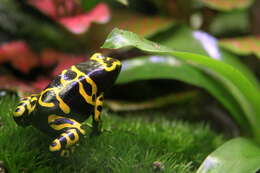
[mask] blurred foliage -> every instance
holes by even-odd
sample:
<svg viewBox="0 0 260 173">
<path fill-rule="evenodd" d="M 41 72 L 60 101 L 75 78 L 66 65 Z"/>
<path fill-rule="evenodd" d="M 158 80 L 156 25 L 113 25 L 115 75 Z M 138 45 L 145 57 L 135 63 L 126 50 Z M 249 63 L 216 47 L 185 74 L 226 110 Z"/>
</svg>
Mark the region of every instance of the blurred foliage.
<svg viewBox="0 0 260 173">
<path fill-rule="evenodd" d="M 254 1 L 255 0 L 197 0 L 201 2 L 210 8 L 216 9 L 219 10 L 228 11 L 238 9 L 248 8 Z"/>
<path fill-rule="evenodd" d="M 80 0 L 81 4 L 85 11 L 86 10 L 87 11 L 91 9 L 97 5 L 99 1 L 100 3 L 100 0 L 99 0 Z"/>
<path fill-rule="evenodd" d="M 199 109 L 201 115 L 205 114 L 205 108 L 215 104 L 217 108 L 207 120 L 214 124 L 214 116 L 218 117 L 223 123 L 231 120 L 227 116 L 231 115 L 238 125 L 242 135 L 248 137 L 235 139 L 225 144 L 209 156 L 202 165 L 198 172 L 224 172 L 237 163 L 236 160 L 230 160 L 226 152 L 245 164 L 239 164 L 239 167 L 233 166 L 234 172 L 247 170 L 254 173 L 258 166 L 253 162 L 259 158 L 253 156 L 252 152 L 258 153 L 259 148 L 252 140 L 259 141 L 259 82 L 260 74 L 259 70 L 260 44 L 259 38 L 260 30 L 260 0 L 254 0 L 114 0 L 6 0 L 0 0 L 0 89 L 16 91 L 20 96 L 40 91 L 63 69 L 73 64 L 87 60 L 90 54 L 99 51 L 105 54 L 122 60 L 123 68 L 115 86 L 108 95 L 110 100 L 106 106 L 117 111 L 125 112 L 142 109 L 156 109 L 163 110 L 165 106 L 173 104 L 183 106 L 182 110 L 194 109 L 188 105 L 187 100 L 198 102 L 199 98 L 205 100 Z M 111 40 L 119 47 L 130 44 L 146 50 L 157 50 L 149 53 L 127 47 L 119 50 L 99 49 L 110 32 L 115 27 L 133 32 L 133 38 Z M 135 160 L 116 160 L 117 166 L 109 169 L 122 170 L 123 165 L 136 164 Z M 190 170 L 190 166 L 186 162 L 176 169 L 184 172 Z M 176 161 L 168 158 L 165 168 L 172 167 Z M 145 43 L 151 43 L 142 39 L 136 40 L 140 36 L 155 42 L 152 46 Z M 166 54 L 157 51 L 167 45 Z M 208 163 L 212 164 L 215 170 L 207 170 Z M 18 158 L 9 163 L 15 167 Z M 100 153 L 101 162 L 95 162 L 93 168 L 99 164 L 103 164 Z M 247 163 L 245 153 L 251 156 Z M 211 162 L 212 157 L 220 162 Z M 204 93 L 209 92 L 215 99 Z M 132 124 L 141 125 L 137 120 Z M 216 163 L 220 163 L 220 167 L 214 167 Z M 47 163 L 40 158 L 40 163 Z M 118 124 L 123 118 L 114 122 Z M 238 130 L 233 126 L 231 131 Z M 188 138 L 179 137 L 184 141 Z M 186 112 L 185 117 L 190 117 Z M 247 146 L 248 150 L 242 150 Z M 201 94 L 206 96 L 201 98 Z"/>
<path fill-rule="evenodd" d="M 43 47 L 51 47 L 62 50 L 71 49 L 69 50 L 77 49 L 76 45 L 76 40 L 72 37 L 70 33 L 69 33 L 63 29 L 53 21 L 37 11 L 25 5 L 21 2 L 18 2 L 14 0 L 2 0 L 0 4 L 0 35 L 8 35 L 7 40 L 3 40 L 4 43 L 10 40 L 19 39 L 17 40 L 23 39 L 27 41 L 34 49 L 40 49 Z"/>
<path fill-rule="evenodd" d="M 235 36 L 239 34 L 244 34 L 248 33 L 250 29 L 249 15 L 246 10 L 243 10 L 239 11 L 234 11 L 223 13 L 218 14 L 213 20 L 209 27 L 209 31 L 213 34 L 217 36 Z"/>
<path fill-rule="evenodd" d="M 250 36 L 246 37 L 235 38 L 225 39 L 221 39 L 220 43 L 220 47 L 221 46 L 226 49 L 231 51 L 232 52 L 239 55 L 248 55 L 255 54 L 259 59 L 260 57 L 260 37 Z"/>
</svg>

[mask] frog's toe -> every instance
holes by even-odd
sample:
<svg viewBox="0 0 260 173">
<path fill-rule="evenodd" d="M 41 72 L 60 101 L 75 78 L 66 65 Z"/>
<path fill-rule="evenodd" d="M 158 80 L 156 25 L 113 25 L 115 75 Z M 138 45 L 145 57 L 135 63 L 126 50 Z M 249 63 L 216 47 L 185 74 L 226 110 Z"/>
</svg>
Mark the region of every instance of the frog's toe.
<svg viewBox="0 0 260 173">
<path fill-rule="evenodd" d="M 55 139 L 49 146 L 49 150 L 52 152 L 59 152 L 61 149 L 61 142 L 57 139 Z"/>
<path fill-rule="evenodd" d="M 63 157 L 69 157 L 71 155 L 72 151 L 69 149 L 63 149 L 62 151 L 61 149 L 60 156 Z"/>
</svg>

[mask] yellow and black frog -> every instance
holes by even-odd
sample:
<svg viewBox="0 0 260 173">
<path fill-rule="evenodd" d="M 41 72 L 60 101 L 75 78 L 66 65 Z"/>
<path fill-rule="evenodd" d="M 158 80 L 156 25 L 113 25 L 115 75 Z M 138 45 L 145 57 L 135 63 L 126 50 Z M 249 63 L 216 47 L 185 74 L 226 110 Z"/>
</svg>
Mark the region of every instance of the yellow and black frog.
<svg viewBox="0 0 260 173">
<path fill-rule="evenodd" d="M 38 94 L 34 94 L 28 97 L 21 99 L 13 114 L 14 119 L 18 125 L 26 126 L 31 125 L 40 130 L 54 139 L 49 148 L 50 151 L 60 154 L 62 156 L 68 156 L 72 150 L 72 146 L 76 144 L 82 136 L 86 133 L 81 124 L 83 122 L 92 115 L 93 132 L 99 133 L 101 130 L 101 120 L 100 116 L 102 109 L 104 92 L 112 86 L 121 70 L 121 64 L 119 60 L 103 56 L 99 53 L 95 53 L 88 61 L 72 66 L 68 69 L 62 71 L 60 75 L 56 76 L 52 82 L 41 92 Z"/>
</svg>

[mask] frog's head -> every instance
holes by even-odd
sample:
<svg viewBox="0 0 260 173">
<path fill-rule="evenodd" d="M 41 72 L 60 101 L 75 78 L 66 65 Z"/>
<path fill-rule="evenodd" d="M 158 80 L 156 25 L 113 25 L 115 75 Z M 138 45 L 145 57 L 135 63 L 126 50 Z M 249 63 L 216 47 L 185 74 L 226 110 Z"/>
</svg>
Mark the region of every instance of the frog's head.
<svg viewBox="0 0 260 173">
<path fill-rule="evenodd" d="M 14 112 L 13 113 L 13 117 L 17 124 L 22 126 L 26 126 L 29 125 L 30 121 L 29 122 L 30 116 L 28 116 L 32 113 L 36 106 L 36 104 L 38 97 L 37 95 L 32 95 L 28 97 L 26 97 L 21 99 L 16 108 Z"/>
<path fill-rule="evenodd" d="M 96 79 L 96 82 L 99 83 L 98 86 L 105 89 L 109 88 L 114 83 L 118 76 L 120 72 L 121 68 L 121 63 L 119 60 L 109 57 L 103 56 L 103 55 L 99 53 L 95 53 L 90 59 L 90 60 L 95 61 L 99 64 L 100 68 L 94 72 L 93 77 L 93 79 Z"/>
</svg>

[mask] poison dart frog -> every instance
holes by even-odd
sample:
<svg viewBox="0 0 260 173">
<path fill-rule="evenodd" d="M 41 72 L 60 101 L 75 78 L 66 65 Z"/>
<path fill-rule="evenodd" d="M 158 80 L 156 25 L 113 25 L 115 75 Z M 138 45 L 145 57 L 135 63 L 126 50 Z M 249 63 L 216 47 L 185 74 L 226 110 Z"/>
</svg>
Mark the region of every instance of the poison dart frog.
<svg viewBox="0 0 260 173">
<path fill-rule="evenodd" d="M 56 76 L 52 82 L 42 91 L 38 94 L 34 94 L 28 97 L 21 99 L 13 114 L 14 119 L 18 125 L 25 126 L 31 125 L 38 129 L 52 138 L 54 139 L 49 146 L 49 150 L 62 156 L 69 156 L 75 145 L 87 132 L 82 127 L 82 123 L 92 115 L 92 120 L 93 132 L 101 133 L 101 115 L 104 93 L 112 86 L 121 70 L 121 64 L 119 60 L 104 56 L 100 53 L 96 53 L 88 61 L 72 66 L 68 69 L 63 70 L 60 75 Z"/>
</svg>

